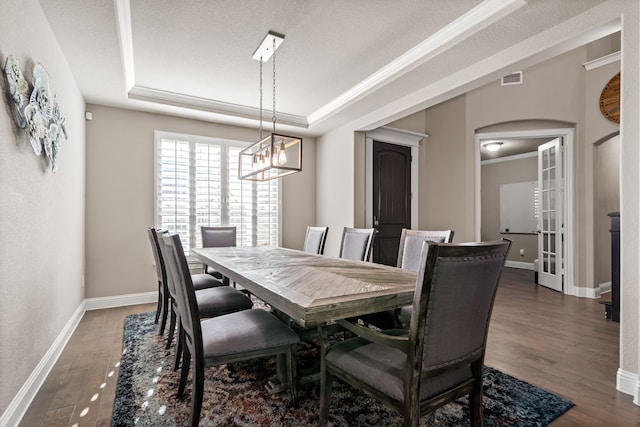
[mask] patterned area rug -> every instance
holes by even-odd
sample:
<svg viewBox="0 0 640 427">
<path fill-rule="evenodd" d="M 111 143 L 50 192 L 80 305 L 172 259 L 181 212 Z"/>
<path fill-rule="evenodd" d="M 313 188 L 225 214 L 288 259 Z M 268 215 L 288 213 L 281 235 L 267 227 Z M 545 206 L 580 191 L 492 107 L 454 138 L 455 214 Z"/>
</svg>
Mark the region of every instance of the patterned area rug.
<svg viewBox="0 0 640 427">
<path fill-rule="evenodd" d="M 190 380 L 184 398 L 178 400 L 175 396 L 180 374 L 172 370 L 174 349 L 164 350 L 165 341 L 157 335 L 157 325 L 153 324 L 154 312 L 128 316 L 125 320 L 123 350 L 112 420 L 112 426 L 187 426 L 190 409 Z M 207 368 L 201 426 L 311 426 L 316 424 L 319 407 L 319 384 L 309 384 L 299 387 L 300 408 L 291 408 L 288 393 L 269 395 L 263 387 L 275 373 L 275 360 L 271 358 Z M 484 413 L 486 426 L 546 426 L 573 406 L 572 402 L 486 366 L 484 385 Z M 402 418 L 362 393 L 336 380 L 332 392 L 330 422 L 334 426 L 402 426 Z M 434 414 L 423 418 L 421 425 L 450 426 L 469 426 L 467 399 L 462 398 L 441 408 Z M 299 351 L 299 364 L 304 365 L 317 358 L 317 350 L 310 346 Z"/>
</svg>

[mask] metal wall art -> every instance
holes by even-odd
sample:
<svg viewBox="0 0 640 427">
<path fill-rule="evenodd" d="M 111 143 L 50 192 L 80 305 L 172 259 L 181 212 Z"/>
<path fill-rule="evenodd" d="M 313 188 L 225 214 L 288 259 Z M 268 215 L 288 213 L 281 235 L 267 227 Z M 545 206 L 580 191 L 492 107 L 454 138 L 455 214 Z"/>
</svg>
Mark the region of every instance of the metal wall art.
<svg viewBox="0 0 640 427">
<path fill-rule="evenodd" d="M 4 69 L 5 76 L 8 82 L 9 91 L 14 105 L 14 117 L 19 127 L 27 133 L 35 155 L 45 154 L 54 174 L 57 170 L 62 138 L 67 139 L 67 135 L 65 127 L 65 120 L 61 115 L 60 110 L 56 96 L 51 94 L 49 88 L 49 75 L 40 63 L 35 64 L 32 74 L 32 84 L 30 85 L 22 73 L 19 62 L 13 55 L 8 55 Z"/>
</svg>

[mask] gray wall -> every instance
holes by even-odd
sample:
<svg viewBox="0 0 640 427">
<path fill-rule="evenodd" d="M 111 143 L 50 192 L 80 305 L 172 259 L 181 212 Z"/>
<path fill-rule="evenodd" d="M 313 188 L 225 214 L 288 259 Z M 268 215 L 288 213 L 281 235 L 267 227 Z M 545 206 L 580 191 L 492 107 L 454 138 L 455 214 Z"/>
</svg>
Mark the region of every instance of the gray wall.
<svg viewBox="0 0 640 427">
<path fill-rule="evenodd" d="M 609 231 L 611 221 L 607 214 L 620 210 L 619 160 L 620 152 L 620 137 L 617 135 L 599 144 L 594 147 L 594 234 L 595 284 L 601 284 L 611 282 L 611 236 Z"/>
<path fill-rule="evenodd" d="M 537 156 L 487 164 L 483 164 L 481 168 L 481 240 L 497 240 L 504 237 L 513 241 L 508 258 L 509 261 L 532 263 L 537 257 L 537 235 L 525 234 L 500 234 L 500 185 L 520 182 L 537 181 Z M 520 249 L 524 249 L 524 256 L 520 255 Z"/>
<path fill-rule="evenodd" d="M 154 130 L 250 141 L 257 139 L 257 130 L 94 105 L 88 105 L 87 109 L 93 113 L 93 120 L 87 123 L 86 290 L 86 298 L 104 297 L 154 291 L 156 287 L 155 271 L 146 229 L 154 224 Z M 301 249 L 307 226 L 315 224 L 315 142 L 313 138 L 303 138 L 303 171 L 282 179 L 282 200 L 283 246 Z"/>
<path fill-rule="evenodd" d="M 419 156 L 420 167 L 419 176 L 419 228 L 436 230 L 441 229 L 452 229 L 454 233 L 454 242 L 474 241 L 473 222 L 468 220 L 473 211 L 473 205 L 468 203 L 474 199 L 468 199 L 465 189 L 469 181 L 473 182 L 473 168 L 467 164 L 465 130 L 464 125 L 466 121 L 465 96 L 461 96 L 440 104 L 427 110 L 425 116 L 425 132 L 431 135 L 421 144 Z"/>
<path fill-rule="evenodd" d="M 7 86 L 4 74 L 0 73 L 2 100 L 0 107 L 0 293 L 0 413 L 4 412 L 39 362 L 81 305 L 84 297 L 82 282 L 84 267 L 84 248 L 85 138 L 84 101 L 37 1 L 3 0 L 0 16 L 0 63 L 3 69 L 8 55 L 12 54 L 20 61 L 25 77 L 30 80 L 32 66 L 39 61 L 49 73 L 51 92 L 57 94 L 62 114 L 66 119 L 68 138 L 63 144 L 58 172 L 54 175 L 33 152 L 24 132 L 17 127 L 11 117 Z"/>
</svg>

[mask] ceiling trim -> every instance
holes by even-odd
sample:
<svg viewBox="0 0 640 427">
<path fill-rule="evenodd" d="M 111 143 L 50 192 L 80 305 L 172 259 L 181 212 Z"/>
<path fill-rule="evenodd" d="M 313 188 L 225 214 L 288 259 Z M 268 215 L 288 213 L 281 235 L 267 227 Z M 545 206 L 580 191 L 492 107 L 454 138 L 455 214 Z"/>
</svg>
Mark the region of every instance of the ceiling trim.
<svg viewBox="0 0 640 427">
<path fill-rule="evenodd" d="M 593 60 L 587 62 L 582 65 L 587 72 L 592 70 L 621 60 L 621 51 L 615 52 Z"/>
<path fill-rule="evenodd" d="M 467 12 L 361 82 L 306 117 L 285 113 L 277 113 L 278 123 L 306 128 L 330 117 L 393 80 L 402 76 L 447 49 L 527 4 L 525 0 L 486 0 Z M 117 18 L 117 26 L 126 90 L 129 98 L 175 106 L 256 120 L 260 120 L 259 109 L 253 107 L 228 103 L 221 101 L 172 92 L 136 85 L 135 80 L 135 69 L 132 34 L 130 0 L 115 0 L 115 10 Z"/>
<path fill-rule="evenodd" d="M 133 47 L 131 19 L 130 6 L 130 0 L 115 0 L 115 12 L 117 20 L 117 30 L 120 48 L 125 84 L 125 91 L 128 92 L 135 86 L 135 73 Z"/>
<path fill-rule="evenodd" d="M 446 49 L 456 44 L 527 4 L 525 0 L 486 0 L 438 31 L 385 66 L 322 107 L 312 113 L 308 117 L 309 124 L 313 125 L 327 118 L 393 80 L 405 74 L 434 57 Z"/>
<path fill-rule="evenodd" d="M 260 109 L 243 105 L 222 102 L 210 99 L 166 91 L 142 86 L 134 85 L 128 93 L 129 99 L 134 99 L 175 106 L 226 115 L 251 119 L 260 120 Z M 305 117 L 286 113 L 276 112 L 277 123 L 283 125 L 287 125 L 304 128 L 308 128 L 308 123 Z"/>
</svg>

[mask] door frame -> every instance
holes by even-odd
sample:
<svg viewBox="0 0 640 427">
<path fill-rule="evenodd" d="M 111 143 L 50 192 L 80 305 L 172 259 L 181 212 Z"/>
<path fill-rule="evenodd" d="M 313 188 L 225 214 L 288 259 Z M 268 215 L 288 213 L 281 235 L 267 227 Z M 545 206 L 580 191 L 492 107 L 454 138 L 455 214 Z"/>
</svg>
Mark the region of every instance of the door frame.
<svg viewBox="0 0 640 427">
<path fill-rule="evenodd" d="M 538 239 L 537 257 L 539 261 L 538 266 L 538 284 L 557 291 L 563 292 L 564 264 L 564 254 L 565 250 L 564 237 L 566 219 L 564 214 L 565 206 L 561 196 L 564 192 L 565 179 L 558 180 L 557 176 L 566 176 L 562 168 L 564 164 L 564 143 L 563 138 L 555 138 L 537 147 L 537 155 L 538 189 L 537 198 L 540 214 L 537 220 Z M 545 173 L 544 166 L 544 152 L 548 150 L 554 150 L 555 157 L 553 166 L 548 159 L 549 168 L 553 167 L 555 176 L 555 188 L 546 188 L 543 181 Z M 544 212 L 551 207 L 545 203 L 545 189 L 553 194 L 554 208 L 556 213 L 555 220 L 549 219 L 548 230 L 545 229 Z M 552 262 L 548 266 L 549 272 L 545 271 L 545 239 L 552 234 L 554 242 L 552 246 L 550 240 L 547 252 L 553 253 L 555 269 L 552 273 Z M 550 223 L 554 222 L 552 229 Z M 547 177 L 548 183 L 551 178 Z M 550 233 L 553 229 L 554 233 Z"/>
<path fill-rule="evenodd" d="M 576 290 L 574 286 L 574 209 L 573 205 L 574 195 L 574 178 L 573 157 L 575 128 L 551 128 L 544 129 L 496 132 L 476 133 L 474 141 L 475 161 L 475 233 L 477 242 L 481 240 L 481 204 L 482 200 L 481 189 L 481 157 L 480 153 L 482 142 L 488 139 L 537 138 L 562 138 L 564 142 L 564 152 L 562 157 L 564 173 L 564 184 L 563 207 L 564 239 L 565 247 L 562 271 L 564 278 L 563 293 L 570 295 L 576 295 Z"/>
<path fill-rule="evenodd" d="M 373 142 L 377 141 L 391 144 L 407 146 L 411 147 L 411 229 L 418 229 L 419 185 L 419 152 L 420 142 L 430 135 L 384 126 L 365 133 L 365 227 L 373 229 Z"/>
</svg>

